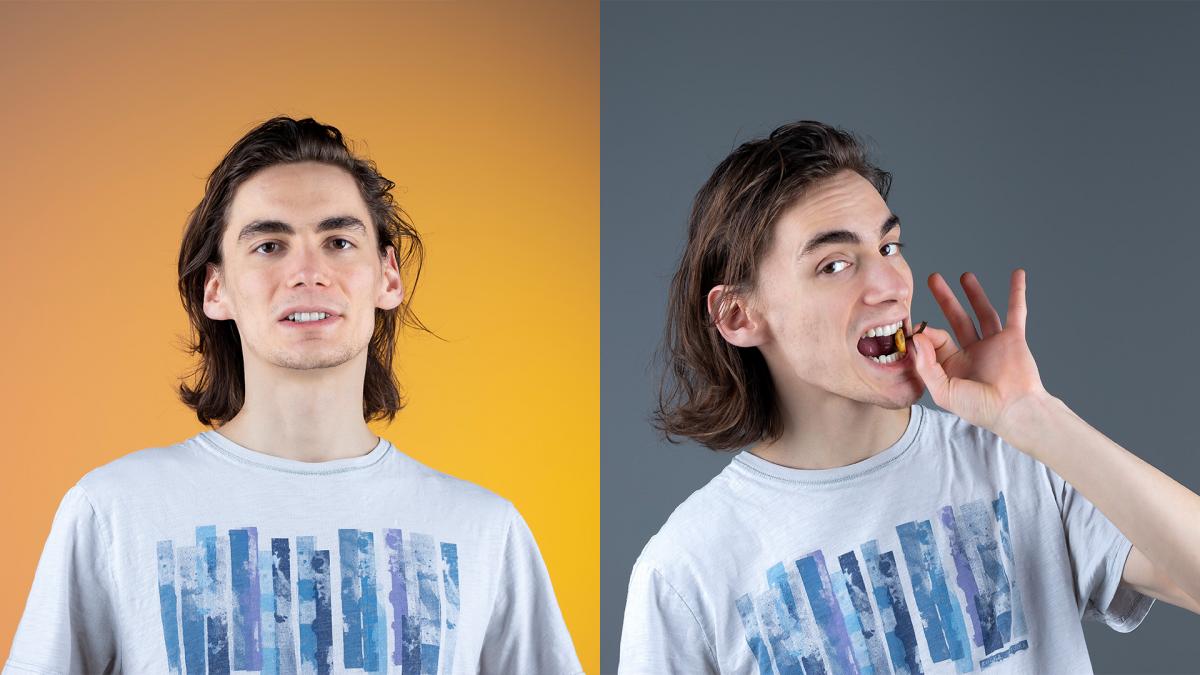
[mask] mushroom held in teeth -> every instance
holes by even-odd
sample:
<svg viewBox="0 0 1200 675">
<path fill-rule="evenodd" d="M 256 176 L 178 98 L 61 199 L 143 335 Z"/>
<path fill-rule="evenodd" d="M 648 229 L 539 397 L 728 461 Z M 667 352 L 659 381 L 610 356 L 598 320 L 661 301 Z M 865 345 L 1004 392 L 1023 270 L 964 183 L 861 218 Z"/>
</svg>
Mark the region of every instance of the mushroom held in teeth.
<svg viewBox="0 0 1200 675">
<path fill-rule="evenodd" d="M 896 332 L 895 342 L 897 351 L 902 354 L 906 352 L 905 332 L 902 330 Z M 923 321 L 916 330 L 911 333 L 908 337 L 921 333 L 927 325 L 927 322 Z"/>
</svg>

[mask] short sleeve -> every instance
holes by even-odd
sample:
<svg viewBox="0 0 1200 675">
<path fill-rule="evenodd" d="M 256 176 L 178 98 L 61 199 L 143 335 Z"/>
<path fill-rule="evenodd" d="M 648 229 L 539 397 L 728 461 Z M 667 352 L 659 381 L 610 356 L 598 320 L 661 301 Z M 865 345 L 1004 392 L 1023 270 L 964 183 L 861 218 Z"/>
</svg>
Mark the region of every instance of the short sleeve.
<svg viewBox="0 0 1200 675">
<path fill-rule="evenodd" d="M 694 675 L 720 672 L 711 647 L 696 615 L 676 590 L 655 567 L 640 559 L 635 564 L 630 578 L 620 643 L 619 675 L 663 675 L 672 673 Z"/>
<path fill-rule="evenodd" d="M 1133 544 L 1093 503 L 1050 469 L 1050 473 L 1060 505 L 1075 584 L 1075 594 L 1083 619 L 1101 622 L 1122 633 L 1133 631 L 1146 616 L 1154 602 L 1154 598 L 1141 593 L 1121 580 L 1125 564 Z"/>
<path fill-rule="evenodd" d="M 483 645 L 480 666 L 480 673 L 534 673 L 550 675 L 576 675 L 583 672 L 554 593 L 548 573 L 533 536 L 521 515 L 510 506 L 512 512 L 504 546 L 496 598 Z"/>
<path fill-rule="evenodd" d="M 58 508 L 40 558 L 26 605 L 15 634 L 4 674 L 53 672 L 93 674 L 115 672 L 117 660 L 117 646 L 107 542 L 92 504 L 78 484 L 67 491 Z"/>
</svg>

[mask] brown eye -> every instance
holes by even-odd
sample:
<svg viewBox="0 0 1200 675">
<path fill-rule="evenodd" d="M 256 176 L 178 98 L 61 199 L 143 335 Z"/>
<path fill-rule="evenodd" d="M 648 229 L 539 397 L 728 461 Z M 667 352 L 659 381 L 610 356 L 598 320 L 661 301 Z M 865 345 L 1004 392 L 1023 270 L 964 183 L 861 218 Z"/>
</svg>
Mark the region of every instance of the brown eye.
<svg viewBox="0 0 1200 675">
<path fill-rule="evenodd" d="M 850 264 L 847 262 L 842 260 L 838 260 L 832 262 L 825 266 L 821 269 L 821 273 L 826 274 L 833 274 L 846 268 L 833 269 L 836 265 L 840 264 L 848 266 Z"/>
<path fill-rule="evenodd" d="M 884 256 L 894 255 L 900 253 L 905 244 L 897 241 L 886 244 L 881 248 L 881 252 L 885 250 L 888 246 L 892 246 L 896 247 L 894 254 L 883 253 Z"/>
<path fill-rule="evenodd" d="M 265 243 L 261 244 L 257 247 L 256 246 L 255 252 L 263 248 L 261 247 L 268 246 L 277 246 L 279 245 L 275 242 L 263 242 Z"/>
</svg>

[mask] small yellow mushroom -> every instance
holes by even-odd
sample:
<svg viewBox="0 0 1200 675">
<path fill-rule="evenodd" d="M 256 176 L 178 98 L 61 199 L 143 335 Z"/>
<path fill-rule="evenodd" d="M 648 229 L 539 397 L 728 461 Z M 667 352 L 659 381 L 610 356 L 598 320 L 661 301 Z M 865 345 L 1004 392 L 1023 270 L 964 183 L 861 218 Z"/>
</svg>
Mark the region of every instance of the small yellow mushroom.
<svg viewBox="0 0 1200 675">
<path fill-rule="evenodd" d="M 895 336 L 895 343 L 898 353 L 902 354 L 906 353 L 906 348 L 903 328 L 896 331 Z"/>
</svg>

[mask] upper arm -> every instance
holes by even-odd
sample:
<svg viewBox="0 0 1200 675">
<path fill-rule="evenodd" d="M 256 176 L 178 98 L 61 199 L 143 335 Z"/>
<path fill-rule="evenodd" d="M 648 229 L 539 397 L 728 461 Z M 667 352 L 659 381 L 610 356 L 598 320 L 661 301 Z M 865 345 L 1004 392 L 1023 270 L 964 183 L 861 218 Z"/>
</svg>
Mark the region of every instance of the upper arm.
<svg viewBox="0 0 1200 675">
<path fill-rule="evenodd" d="M 1200 614 L 1200 602 L 1185 593 L 1165 572 L 1146 557 L 1135 545 L 1130 551 L 1122 575 L 1122 581 L 1129 584 L 1141 593 Z"/>
</svg>

